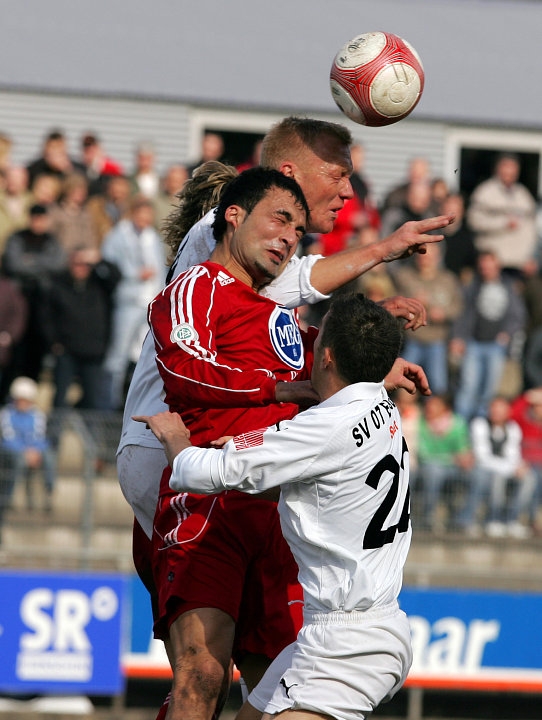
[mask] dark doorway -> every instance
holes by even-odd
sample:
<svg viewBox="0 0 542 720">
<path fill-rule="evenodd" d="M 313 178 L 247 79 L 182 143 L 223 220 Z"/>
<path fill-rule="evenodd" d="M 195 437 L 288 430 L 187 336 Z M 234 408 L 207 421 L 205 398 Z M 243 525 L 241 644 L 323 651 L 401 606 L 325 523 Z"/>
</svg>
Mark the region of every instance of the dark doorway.
<svg viewBox="0 0 542 720">
<path fill-rule="evenodd" d="M 491 177 L 496 159 L 499 155 L 508 150 L 502 149 L 487 149 L 468 147 L 462 147 L 460 158 L 460 190 L 464 195 L 468 199 L 476 186 L 481 182 Z M 536 152 L 524 152 L 512 150 L 520 158 L 521 167 L 520 182 L 527 187 L 536 200 L 539 196 L 539 173 L 540 155 Z"/>
<path fill-rule="evenodd" d="M 222 161 L 228 164 L 236 166 L 247 164 L 252 164 L 252 158 L 255 146 L 258 141 L 262 139 L 264 135 L 261 133 L 257 133 L 233 131 L 227 131 L 214 127 L 205 128 L 205 132 L 212 132 L 221 136 L 224 140 L 225 152 Z"/>
</svg>

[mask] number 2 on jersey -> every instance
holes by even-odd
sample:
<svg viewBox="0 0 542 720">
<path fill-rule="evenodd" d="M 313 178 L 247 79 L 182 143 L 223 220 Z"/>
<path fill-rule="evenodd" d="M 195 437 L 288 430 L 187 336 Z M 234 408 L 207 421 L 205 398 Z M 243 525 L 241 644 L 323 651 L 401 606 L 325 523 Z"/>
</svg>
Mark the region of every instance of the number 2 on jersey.
<svg viewBox="0 0 542 720">
<path fill-rule="evenodd" d="M 392 455 L 387 455 L 376 464 L 367 477 L 366 484 L 376 490 L 385 471 L 392 473 L 392 482 L 388 491 L 382 502 L 368 526 L 364 538 L 363 549 L 377 549 L 388 543 L 392 542 L 397 532 L 406 532 L 409 526 L 410 518 L 409 506 L 410 500 L 410 488 L 407 488 L 405 499 L 399 522 L 384 529 L 384 525 L 398 499 L 400 477 L 404 469 L 404 457 L 408 450 L 404 437 L 401 455 L 401 463 Z"/>
</svg>

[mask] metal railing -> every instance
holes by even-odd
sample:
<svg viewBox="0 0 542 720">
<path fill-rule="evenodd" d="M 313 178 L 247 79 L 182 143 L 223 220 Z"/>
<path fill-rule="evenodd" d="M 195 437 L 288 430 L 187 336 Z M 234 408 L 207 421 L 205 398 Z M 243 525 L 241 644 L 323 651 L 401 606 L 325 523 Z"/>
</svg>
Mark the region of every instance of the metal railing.
<svg viewBox="0 0 542 720">
<path fill-rule="evenodd" d="M 130 546 L 132 519 L 131 510 L 122 495 L 116 473 L 115 455 L 122 423 L 122 415 L 118 413 L 67 409 L 50 411 L 48 433 L 56 460 L 56 480 L 49 512 L 44 506 L 40 470 L 30 473 L 24 486 L 18 481 L 9 498 L 9 477 L 13 463 L 4 451 L 0 455 L 0 504 L 6 506 L 3 513 L 2 542 L 0 546 L 0 562 L 6 566 L 27 566 L 85 569 L 99 569 L 132 570 Z M 29 491 L 34 495 L 31 503 L 28 495 Z"/>
</svg>

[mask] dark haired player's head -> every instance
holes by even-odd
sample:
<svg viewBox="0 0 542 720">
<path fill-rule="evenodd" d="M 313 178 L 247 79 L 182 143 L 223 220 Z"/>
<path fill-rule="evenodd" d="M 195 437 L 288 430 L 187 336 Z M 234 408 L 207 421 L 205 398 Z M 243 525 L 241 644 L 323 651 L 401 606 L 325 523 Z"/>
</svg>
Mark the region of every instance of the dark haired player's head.
<svg viewBox="0 0 542 720">
<path fill-rule="evenodd" d="M 241 173 L 226 186 L 217 208 L 213 228 L 213 233 L 217 242 L 222 241 L 227 229 L 227 223 L 225 216 L 227 208 L 233 205 L 239 205 L 249 216 L 255 207 L 267 194 L 270 190 L 275 188 L 287 191 L 291 194 L 295 202 L 305 213 L 308 219 L 309 209 L 304 194 L 297 182 L 292 178 L 284 175 L 277 170 L 260 167 L 255 167 Z"/>
<path fill-rule="evenodd" d="M 402 329 L 398 320 L 383 308 L 361 294 L 337 295 L 333 300 L 322 327 L 320 341 L 321 347 L 328 347 L 331 351 L 335 361 L 337 372 L 341 379 L 348 384 L 363 382 L 381 382 L 391 369 L 400 352 L 402 341 Z"/>
</svg>

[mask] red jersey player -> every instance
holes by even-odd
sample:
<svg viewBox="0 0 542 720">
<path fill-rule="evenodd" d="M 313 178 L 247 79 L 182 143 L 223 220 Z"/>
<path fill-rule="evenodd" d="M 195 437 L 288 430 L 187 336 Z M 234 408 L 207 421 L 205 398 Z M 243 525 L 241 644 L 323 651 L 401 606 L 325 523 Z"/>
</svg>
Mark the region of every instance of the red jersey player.
<svg viewBox="0 0 542 720">
<path fill-rule="evenodd" d="M 165 288 L 149 306 L 149 320 L 155 341 L 158 367 L 164 382 L 167 403 L 171 410 L 182 412 L 195 444 L 206 446 L 222 435 L 255 430 L 296 414 L 299 402 L 317 400 L 308 383 L 291 381 L 302 377 L 306 361 L 300 330 L 292 312 L 256 292 L 284 269 L 304 232 L 308 209 L 298 183 L 274 170 L 254 168 L 230 183 L 218 208 L 214 231 L 219 243 L 210 261 L 187 270 Z M 185 661 L 176 663 L 170 712 L 181 718 L 187 685 L 190 647 L 205 655 L 207 663 L 217 663 L 216 673 L 225 677 L 232 654 L 242 672 L 247 654 L 273 658 L 296 634 L 301 617 L 294 624 L 289 603 L 302 599 L 297 581 L 297 568 L 280 531 L 275 503 L 259 498 L 248 498 L 237 492 L 225 492 L 215 498 L 170 491 L 168 467 L 162 479 L 153 535 L 154 578 L 158 593 L 158 612 L 154 634 L 171 641 L 175 658 Z M 281 579 L 268 566 L 270 554 L 283 575 Z M 281 593 L 265 585 L 278 582 Z M 199 635 L 205 625 L 205 639 Z M 194 658 L 192 668 L 202 659 Z"/>
</svg>

